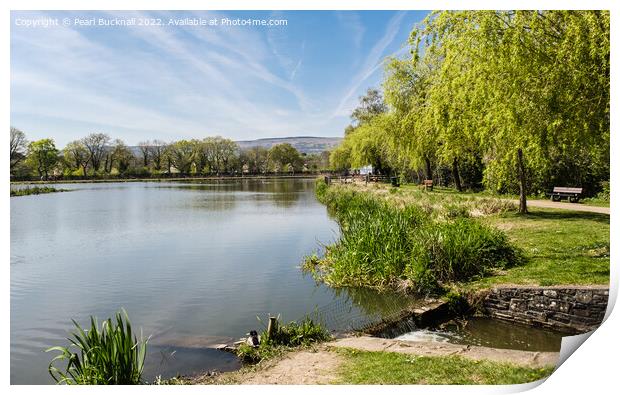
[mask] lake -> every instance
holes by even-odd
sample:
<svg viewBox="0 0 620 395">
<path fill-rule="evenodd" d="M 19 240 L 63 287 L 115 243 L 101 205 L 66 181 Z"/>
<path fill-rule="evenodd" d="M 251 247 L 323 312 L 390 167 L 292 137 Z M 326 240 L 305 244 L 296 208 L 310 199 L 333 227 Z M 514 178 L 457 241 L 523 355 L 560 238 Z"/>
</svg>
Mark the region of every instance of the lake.
<svg viewBox="0 0 620 395">
<path fill-rule="evenodd" d="M 409 302 L 401 297 L 364 290 L 331 288 L 317 284 L 311 276 L 303 275 L 299 267 L 305 256 L 321 250 L 321 246 L 337 240 L 339 228 L 314 196 L 314 179 L 268 179 L 201 182 L 147 182 L 64 184 L 53 185 L 72 191 L 11 198 L 11 313 L 10 336 L 11 384 L 53 384 L 47 371 L 48 363 L 56 353 L 44 353 L 46 347 L 66 345 L 73 319 L 87 327 L 90 314 L 103 320 L 125 307 L 135 329 L 141 328 L 145 337 L 151 336 L 144 379 L 151 381 L 157 375 L 196 374 L 210 370 L 226 371 L 239 368 L 238 362 L 232 355 L 212 348 L 217 344 L 237 339 L 253 329 L 262 330 L 258 317 L 264 321 L 268 314 L 280 314 L 284 321 L 297 320 L 318 307 L 329 314 L 331 329 L 340 329 L 350 322 L 372 316 Z"/>
</svg>

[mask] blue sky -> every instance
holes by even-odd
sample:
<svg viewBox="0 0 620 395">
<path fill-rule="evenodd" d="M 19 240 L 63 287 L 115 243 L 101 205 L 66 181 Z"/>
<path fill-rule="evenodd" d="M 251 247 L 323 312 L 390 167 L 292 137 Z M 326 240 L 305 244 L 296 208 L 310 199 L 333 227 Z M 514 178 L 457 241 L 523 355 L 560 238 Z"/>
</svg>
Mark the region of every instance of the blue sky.
<svg viewBox="0 0 620 395">
<path fill-rule="evenodd" d="M 360 95 L 369 87 L 379 85 L 383 74 L 382 61 L 389 55 L 407 56 L 407 50 L 403 47 L 413 26 L 427 15 L 426 11 L 320 11 L 194 11 L 138 11 L 100 12 L 73 11 L 69 12 L 11 12 L 11 125 L 23 130 L 30 140 L 52 136 L 59 147 L 93 132 L 104 132 L 131 145 L 147 139 L 175 140 L 219 135 L 237 140 L 304 135 L 321 136 L 341 136 Z M 167 21 L 187 17 L 209 19 L 231 18 L 287 19 L 287 26 L 170 26 Z M 165 26 L 75 26 L 75 18 L 90 19 L 160 18 Z M 47 28 L 16 26 L 26 20 L 38 20 L 45 17 L 57 18 L 60 25 Z M 63 26 L 64 17 L 70 22 Z"/>
</svg>

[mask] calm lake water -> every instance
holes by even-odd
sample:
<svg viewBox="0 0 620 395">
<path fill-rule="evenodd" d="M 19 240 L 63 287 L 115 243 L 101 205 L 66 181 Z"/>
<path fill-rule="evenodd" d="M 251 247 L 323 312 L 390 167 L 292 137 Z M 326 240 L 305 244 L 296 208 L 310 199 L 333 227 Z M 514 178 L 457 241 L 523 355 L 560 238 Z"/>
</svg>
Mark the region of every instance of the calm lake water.
<svg viewBox="0 0 620 395">
<path fill-rule="evenodd" d="M 193 374 L 215 369 L 222 371 L 239 368 L 233 355 L 212 349 L 214 345 L 236 339 L 252 329 L 263 329 L 256 317 L 265 318 L 268 313 L 280 314 L 285 321 L 298 319 L 318 306 L 331 306 L 338 325 L 365 315 L 380 314 L 382 309 L 407 302 L 393 295 L 357 290 L 334 290 L 316 283 L 311 277 L 302 275 L 299 266 L 304 257 L 321 249 L 321 245 L 333 242 L 338 236 L 338 227 L 314 196 L 314 180 L 277 180 L 273 179 L 194 183 L 152 182 L 54 185 L 73 191 L 11 198 L 11 384 L 53 384 L 47 372 L 48 363 L 55 354 L 43 352 L 49 346 L 66 345 L 72 318 L 87 327 L 90 314 L 103 319 L 111 316 L 122 307 L 126 309 L 135 328 L 141 328 L 145 336 L 152 335 L 144 378 L 151 380 L 157 375 Z"/>
</svg>

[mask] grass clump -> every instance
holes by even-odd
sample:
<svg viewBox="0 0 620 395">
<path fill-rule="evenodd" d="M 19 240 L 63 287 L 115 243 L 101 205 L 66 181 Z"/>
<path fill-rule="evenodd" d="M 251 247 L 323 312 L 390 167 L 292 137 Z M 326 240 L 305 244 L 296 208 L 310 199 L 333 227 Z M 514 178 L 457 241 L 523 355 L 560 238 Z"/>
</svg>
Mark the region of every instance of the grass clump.
<svg viewBox="0 0 620 395">
<path fill-rule="evenodd" d="M 454 221 L 442 223 L 437 222 L 420 228 L 416 233 L 416 237 L 412 238 L 411 255 L 411 263 L 406 267 L 405 275 L 419 285 L 420 290 L 431 288 L 437 285 L 476 278 L 489 273 L 491 269 L 502 269 L 515 265 L 519 260 L 518 250 L 511 246 L 506 235 L 498 229 L 494 229 L 470 219 L 459 218 Z"/>
<path fill-rule="evenodd" d="M 100 330 L 96 318 L 90 316 L 91 326 L 90 330 L 84 330 L 77 322 L 73 320 L 76 330 L 69 339 L 70 347 L 50 347 L 46 352 L 57 351 L 61 353 L 50 361 L 48 371 L 56 383 L 73 384 L 141 384 L 148 339 L 139 340 L 133 335 L 131 325 L 126 312 L 123 310 L 116 314 L 116 324 L 110 318 L 102 322 Z M 60 361 L 66 361 L 67 365 L 62 371 L 53 365 Z M 72 351 L 71 347 L 77 351 Z"/>
<path fill-rule="evenodd" d="M 265 359 L 272 358 L 293 347 L 308 346 L 312 344 L 326 341 L 331 339 L 330 333 L 324 326 L 310 318 L 306 316 L 299 322 L 292 321 L 287 324 L 281 324 L 279 317 L 270 335 L 266 328 L 260 336 L 260 341 L 258 347 L 254 347 L 244 343 L 239 346 L 236 351 L 237 356 L 245 363 L 255 364 Z"/>
<path fill-rule="evenodd" d="M 344 384 L 432 384 L 436 385 L 465 384 L 517 384 L 530 382 L 542 379 L 549 376 L 553 371 L 553 367 L 539 368 L 522 367 L 506 363 L 500 363 L 488 361 L 477 361 L 455 356 L 437 356 L 431 357 L 410 355 L 398 353 L 361 351 L 350 349 L 339 349 L 338 352 L 345 356 L 346 361 L 339 370 L 339 383 Z"/>
<path fill-rule="evenodd" d="M 40 187 L 36 186 L 34 187 L 30 187 L 19 189 L 10 189 L 10 196 L 12 197 L 19 196 L 23 196 L 43 194 L 49 193 L 60 192 L 64 192 L 68 190 L 64 189 L 59 189 L 52 187 Z"/>
<path fill-rule="evenodd" d="M 323 259 L 312 257 L 306 260 L 304 267 L 315 271 L 326 282 L 334 286 L 363 286 L 381 289 L 405 282 L 412 284 L 417 291 L 423 292 L 436 291 L 446 283 L 467 280 L 487 274 L 493 269 L 499 269 L 511 266 L 518 262 L 519 254 L 501 231 L 491 228 L 468 216 L 467 207 L 456 205 L 448 210 L 456 214 L 442 217 L 435 216 L 416 204 L 400 206 L 372 193 L 360 192 L 350 188 L 336 186 L 328 187 L 318 181 L 317 196 L 339 223 L 342 231 L 339 241 L 327 247 Z"/>
</svg>

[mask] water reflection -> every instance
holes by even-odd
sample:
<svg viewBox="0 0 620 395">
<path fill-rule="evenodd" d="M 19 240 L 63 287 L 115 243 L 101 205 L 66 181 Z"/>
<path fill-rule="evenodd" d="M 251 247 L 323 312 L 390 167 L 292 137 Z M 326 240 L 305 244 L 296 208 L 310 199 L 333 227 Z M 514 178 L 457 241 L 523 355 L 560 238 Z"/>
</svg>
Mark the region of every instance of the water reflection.
<svg viewBox="0 0 620 395">
<path fill-rule="evenodd" d="M 379 314 L 387 309 L 389 296 L 380 296 L 367 291 L 329 289 L 300 274 L 299 266 L 304 256 L 315 253 L 320 245 L 332 243 L 338 236 L 338 225 L 327 216 L 325 207 L 314 200 L 314 180 L 234 180 L 223 182 L 164 182 L 55 185 L 74 192 L 11 198 L 11 383 L 51 383 L 47 370 L 50 355 L 41 351 L 51 346 L 65 344 L 72 319 L 87 325 L 89 316 L 110 317 L 122 306 L 128 311 L 134 327 L 142 329 L 145 336 L 153 335 L 153 347 L 145 368 L 149 375 L 219 369 L 224 370 L 233 366 L 229 355 L 212 349 L 215 338 L 238 338 L 252 329 L 262 329 L 256 318 L 279 313 L 284 320 L 296 320 L 317 307 L 337 304 L 343 308 L 337 317 L 345 321 L 368 314 Z M 161 352 L 171 357 L 162 362 Z"/>
</svg>

